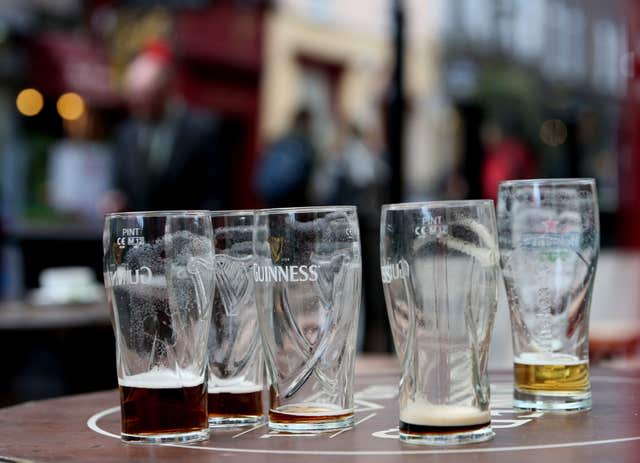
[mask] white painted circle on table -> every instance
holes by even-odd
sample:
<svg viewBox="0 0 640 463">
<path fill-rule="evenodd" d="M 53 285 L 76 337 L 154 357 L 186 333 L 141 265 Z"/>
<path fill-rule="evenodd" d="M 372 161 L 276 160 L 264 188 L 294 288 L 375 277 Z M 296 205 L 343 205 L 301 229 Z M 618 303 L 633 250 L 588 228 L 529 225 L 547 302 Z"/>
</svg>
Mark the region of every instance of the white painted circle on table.
<svg viewBox="0 0 640 463">
<path fill-rule="evenodd" d="M 334 456 L 377 456 L 436 454 L 456 454 L 479 453 L 509 452 L 591 446 L 640 441 L 640 436 L 632 436 L 630 437 L 548 444 L 483 448 L 445 449 L 412 450 L 374 451 L 355 451 L 291 450 L 253 449 L 207 446 L 202 445 L 196 446 L 185 444 L 176 444 L 168 443 L 159 445 L 180 448 L 231 453 L 269 454 L 288 455 L 311 455 Z M 87 420 L 87 426 L 96 433 L 120 440 L 120 435 L 109 432 L 99 427 L 98 421 L 108 415 L 118 412 L 121 407 L 117 406 L 96 413 Z M 640 378 L 610 377 L 596 376 L 591 378 L 591 381 L 610 383 L 627 384 L 640 383 Z"/>
</svg>

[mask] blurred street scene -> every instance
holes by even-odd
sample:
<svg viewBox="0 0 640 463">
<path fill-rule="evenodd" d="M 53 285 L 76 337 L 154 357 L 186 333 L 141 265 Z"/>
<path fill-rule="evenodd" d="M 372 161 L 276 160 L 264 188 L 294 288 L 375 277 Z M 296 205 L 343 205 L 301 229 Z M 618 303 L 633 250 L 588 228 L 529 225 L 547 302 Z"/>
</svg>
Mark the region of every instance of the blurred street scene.
<svg viewBox="0 0 640 463">
<path fill-rule="evenodd" d="M 600 202 L 602 255 L 592 304 L 592 358 L 607 362 L 632 361 L 640 356 L 640 169 L 640 4 L 632 0 L 129 0 L 0 0 L 0 301 L 0 347 L 15 354 L 6 363 L 8 379 L 0 388 L 0 404 L 116 386 L 113 337 L 102 289 L 102 229 L 104 213 L 129 210 L 230 209 L 355 203 L 359 214 L 363 255 L 364 300 L 359 349 L 368 352 L 391 352 L 392 347 L 379 271 L 380 205 L 392 202 L 496 197 L 498 183 L 509 178 L 594 177 L 597 181 Z M 501 302 L 494 337 L 492 367 L 511 368 L 507 305 Z"/>
</svg>

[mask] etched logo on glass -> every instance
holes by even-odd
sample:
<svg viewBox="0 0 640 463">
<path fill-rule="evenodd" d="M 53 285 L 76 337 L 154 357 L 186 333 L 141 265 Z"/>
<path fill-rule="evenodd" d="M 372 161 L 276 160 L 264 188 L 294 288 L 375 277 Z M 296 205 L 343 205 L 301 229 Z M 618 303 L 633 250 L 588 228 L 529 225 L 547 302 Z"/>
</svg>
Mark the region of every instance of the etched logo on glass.
<svg viewBox="0 0 640 463">
<path fill-rule="evenodd" d="M 399 262 L 383 265 L 381 267 L 381 275 L 383 283 L 390 283 L 393 281 L 400 279 L 406 279 L 409 275 L 409 266 L 405 260 Z"/>
<path fill-rule="evenodd" d="M 251 256 L 243 258 L 236 258 L 225 255 L 217 255 L 215 259 L 217 268 L 215 273 L 216 285 L 223 303 L 225 314 L 228 316 L 237 316 L 239 307 L 250 304 L 253 297 L 253 280 L 251 277 L 251 272 L 253 265 L 251 261 Z"/>
<path fill-rule="evenodd" d="M 254 265 L 254 281 L 259 282 L 314 282 L 318 280 L 318 265 L 302 265 L 280 266 L 264 266 Z"/>
<path fill-rule="evenodd" d="M 153 277 L 151 269 L 146 265 L 134 270 L 129 269 L 125 264 L 117 267 L 115 271 L 109 271 L 105 273 L 105 286 L 108 288 L 126 285 L 149 284 Z"/>
</svg>

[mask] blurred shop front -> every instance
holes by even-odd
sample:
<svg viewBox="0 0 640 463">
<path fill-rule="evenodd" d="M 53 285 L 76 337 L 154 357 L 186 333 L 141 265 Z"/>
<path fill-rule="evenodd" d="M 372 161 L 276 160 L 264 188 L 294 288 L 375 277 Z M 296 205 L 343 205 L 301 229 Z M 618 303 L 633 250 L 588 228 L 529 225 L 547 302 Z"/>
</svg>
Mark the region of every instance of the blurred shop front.
<svg viewBox="0 0 640 463">
<path fill-rule="evenodd" d="M 90 2 L 10 2 L 0 13 L 0 152 L 0 298 L 8 301 L 0 313 L 1 349 L 16 352 L 6 366 L 7 379 L 0 390 L 0 404 L 115 386 L 113 335 L 102 289 L 102 215 L 110 209 L 106 198 L 115 187 L 115 172 L 122 157 L 114 141 L 129 112 L 122 90 L 127 68 L 134 58 L 159 43 L 166 45 L 172 55 L 171 99 L 181 100 L 188 110 L 207 115 L 216 122 L 216 145 L 208 148 L 218 182 L 198 187 L 209 192 L 215 208 L 244 208 L 258 205 L 249 183 L 259 148 L 260 85 L 263 62 L 264 22 L 268 1 L 224 1 L 156 2 L 95 0 Z"/>
<path fill-rule="evenodd" d="M 280 0 L 266 16 L 265 31 L 264 68 L 261 95 L 260 133 L 265 146 L 285 135 L 291 126 L 296 113 L 303 108 L 311 114 L 311 135 L 316 154 L 309 188 L 311 201 L 316 204 L 348 202 L 357 205 L 360 222 L 364 264 L 364 323 L 366 327 L 363 342 L 364 350 L 389 351 L 391 343 L 379 273 L 375 271 L 379 258 L 379 206 L 391 201 L 390 189 L 388 122 L 391 93 L 397 90 L 393 85 L 394 47 L 390 32 L 394 28 L 392 1 L 313 2 L 298 0 Z M 407 123 L 406 144 L 403 172 L 408 182 L 403 188 L 406 196 L 417 197 L 425 193 L 435 194 L 428 185 L 436 183 L 440 166 L 447 164 L 447 140 L 440 136 L 442 113 L 431 101 L 439 99 L 438 12 L 438 2 L 413 1 L 403 2 L 411 15 L 406 16 L 405 70 L 403 82 Z M 376 188 L 352 188 L 348 194 L 331 193 L 333 171 L 342 168 L 351 183 L 365 182 L 367 166 L 378 176 Z M 358 157 L 351 148 L 356 145 L 365 147 L 370 155 Z"/>
<path fill-rule="evenodd" d="M 123 199 L 119 175 L 127 173 L 127 185 L 147 199 L 157 193 L 167 203 L 146 201 L 159 209 L 178 208 L 229 209 L 267 207 L 278 202 L 268 195 L 282 186 L 276 174 L 298 175 L 298 186 L 285 199 L 297 205 L 353 204 L 358 207 L 363 255 L 363 301 L 359 348 L 365 351 L 393 351 L 379 271 L 380 205 L 391 202 L 495 197 L 498 180 L 525 177 L 595 177 L 598 183 L 603 247 L 593 305 L 594 331 L 616 321 L 610 332 L 619 334 L 620 324 L 632 328 L 632 355 L 640 349 L 640 300 L 633 282 L 640 268 L 640 146 L 640 4 L 630 0 L 112 0 L 5 0 L 0 11 L 0 302 L 0 349 L 17 352 L 6 367 L 9 380 L 0 391 L 0 404 L 34 398 L 115 386 L 113 336 L 102 288 L 102 225 L 104 212 L 134 208 Z M 140 56 L 146 60 L 137 70 L 162 69 L 157 99 L 167 114 L 176 109 L 192 137 L 177 134 L 178 116 L 140 121 L 128 87 L 133 65 Z M 510 362 L 508 308 L 501 301 L 492 357 Z M 293 172 L 269 160 L 292 140 L 304 142 L 303 168 Z M 173 175 L 196 150 L 200 163 Z M 165 169 L 164 176 L 153 177 L 148 171 Z M 87 366 L 82 372 L 74 371 L 73 363 Z"/>
<path fill-rule="evenodd" d="M 22 68 L 8 77 L 11 94 L 25 88 L 33 88 L 44 97 L 44 106 L 36 116 L 17 118 L 9 101 L 3 108 L 8 112 L 5 139 L 14 140 L 16 144 L 6 148 L 3 158 L 4 191 L 2 213 L 2 233 L 4 237 L 3 293 L 15 297 L 38 285 L 38 275 L 42 269 L 60 265 L 79 265 L 92 267 L 98 276 L 102 274 L 99 239 L 102 222 L 101 195 L 113 187 L 114 153 L 111 141 L 118 124 L 127 115 L 119 87 L 127 64 L 151 40 L 164 40 L 173 47 L 176 58 L 174 92 L 191 107 L 211 113 L 220 119 L 225 153 L 216 157 L 219 170 L 233 173 L 222 177 L 225 183 L 208 186 L 217 193 L 222 208 L 255 206 L 255 199 L 247 185 L 258 148 L 259 89 L 262 63 L 263 17 L 266 5 L 261 2 L 193 2 L 192 8 L 168 9 L 174 2 L 165 2 L 167 7 L 141 8 L 140 2 L 96 2 L 88 5 L 84 11 L 69 12 L 70 17 L 58 18 L 54 27 L 30 29 L 7 45 L 23 56 Z M 70 116 L 60 113 L 64 96 L 77 97 L 76 108 L 69 106 Z M 45 14 L 25 7 L 24 14 L 33 14 L 33 21 L 38 21 L 37 14 Z M 73 157 L 73 149 L 83 154 Z"/>
<path fill-rule="evenodd" d="M 443 62 L 446 88 L 461 122 L 462 157 L 461 174 L 466 180 L 466 196 L 471 197 L 487 196 L 487 189 L 495 195 L 496 184 L 485 185 L 487 171 L 483 169 L 492 150 L 487 144 L 493 130 L 500 129 L 502 137 L 527 149 L 532 167 L 525 170 L 528 177 L 594 177 L 598 183 L 602 220 L 604 246 L 615 242 L 615 229 L 622 183 L 620 129 L 624 122 L 622 111 L 627 93 L 626 76 L 621 71 L 619 57 L 625 55 L 628 46 L 626 39 L 629 1 L 616 1 L 546 2 L 481 0 L 477 1 L 449 1 L 444 23 L 445 50 Z M 517 178 L 518 168 L 511 169 L 512 178 Z"/>
</svg>

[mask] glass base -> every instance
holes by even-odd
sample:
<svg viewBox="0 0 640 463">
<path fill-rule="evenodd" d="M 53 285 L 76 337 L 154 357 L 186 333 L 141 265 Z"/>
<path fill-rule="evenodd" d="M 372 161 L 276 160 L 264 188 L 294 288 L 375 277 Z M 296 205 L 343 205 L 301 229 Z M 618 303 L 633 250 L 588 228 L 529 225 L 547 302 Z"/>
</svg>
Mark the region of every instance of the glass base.
<svg viewBox="0 0 640 463">
<path fill-rule="evenodd" d="M 269 421 L 269 429 L 280 432 L 295 433 L 320 432 L 326 432 L 350 428 L 354 426 L 354 418 L 353 413 L 345 414 L 341 415 L 335 419 L 328 419 L 324 418 L 316 420 L 309 416 L 292 416 L 288 419 L 283 420 L 275 419 L 271 415 Z"/>
<path fill-rule="evenodd" d="M 590 392 L 584 393 L 569 393 L 565 392 L 561 393 L 536 392 L 525 392 L 515 388 L 514 393 L 513 407 L 521 409 L 548 411 L 584 411 L 592 409 L 592 400 Z"/>
<path fill-rule="evenodd" d="M 223 428 L 246 427 L 253 426 L 261 423 L 264 421 L 264 417 L 261 415 L 259 416 L 239 416 L 227 417 L 219 416 L 215 417 L 209 416 L 208 420 L 209 424 L 209 428 Z"/>
<path fill-rule="evenodd" d="M 121 440 L 126 443 L 137 444 L 150 444 L 173 443 L 191 443 L 209 440 L 209 429 L 200 430 L 182 433 L 175 433 L 153 434 L 137 435 L 121 433 Z"/>
<path fill-rule="evenodd" d="M 489 424 L 481 428 L 470 431 L 450 432 L 440 434 L 432 433 L 410 433 L 400 432 L 399 436 L 401 441 L 410 444 L 418 445 L 445 446 L 461 445 L 484 442 L 492 439 L 496 435 Z"/>
</svg>

